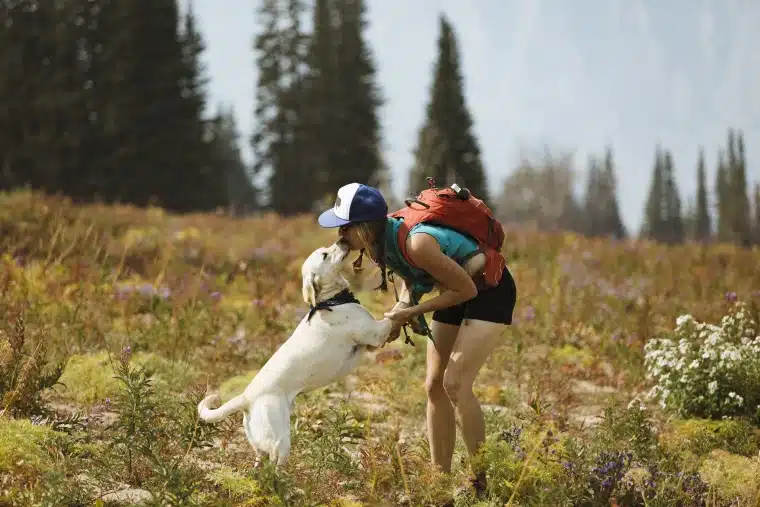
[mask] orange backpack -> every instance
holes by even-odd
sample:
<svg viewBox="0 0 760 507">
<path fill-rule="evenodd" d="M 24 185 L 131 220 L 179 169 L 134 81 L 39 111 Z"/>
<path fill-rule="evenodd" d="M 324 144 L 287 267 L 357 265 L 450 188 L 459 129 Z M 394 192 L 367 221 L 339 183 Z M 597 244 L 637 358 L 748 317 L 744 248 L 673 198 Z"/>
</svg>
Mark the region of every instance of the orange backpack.
<svg viewBox="0 0 760 507">
<path fill-rule="evenodd" d="M 413 199 L 404 200 L 407 206 L 387 216 L 404 219 L 398 230 L 398 244 L 402 255 L 410 265 L 414 266 L 406 251 L 406 238 L 412 227 L 419 223 L 434 224 L 449 227 L 473 239 L 487 258 L 483 274 L 485 286 L 498 286 L 506 261 L 500 250 L 506 237 L 501 223 L 496 219 L 488 206 L 465 189 L 461 189 L 457 184 L 441 189 L 435 187 L 435 181 L 431 178 L 427 178 L 429 188 L 424 190 Z"/>
</svg>

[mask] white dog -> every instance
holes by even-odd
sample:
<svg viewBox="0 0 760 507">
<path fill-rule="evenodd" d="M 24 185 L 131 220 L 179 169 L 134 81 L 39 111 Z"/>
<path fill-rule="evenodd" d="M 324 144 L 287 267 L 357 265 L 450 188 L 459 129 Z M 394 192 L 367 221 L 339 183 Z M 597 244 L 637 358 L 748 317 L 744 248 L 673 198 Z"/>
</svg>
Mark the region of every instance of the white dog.
<svg viewBox="0 0 760 507">
<path fill-rule="evenodd" d="M 345 267 L 343 263 L 348 253 L 346 246 L 336 243 L 330 247 L 316 249 L 302 264 L 302 290 L 304 301 L 310 304 L 312 311 L 303 318 L 291 336 L 279 348 L 252 380 L 243 393 L 233 398 L 217 409 L 211 409 L 210 405 L 219 403 L 219 395 L 210 395 L 198 404 L 199 417 L 207 422 L 216 422 L 237 411 L 244 410 L 243 423 L 246 435 L 258 458 L 262 452 L 279 466 L 285 463 L 290 452 L 290 417 L 293 404 L 297 395 L 329 384 L 345 376 L 357 366 L 364 350 L 384 346 L 393 324 L 389 319 L 377 320 L 355 299 L 343 274 Z"/>
</svg>

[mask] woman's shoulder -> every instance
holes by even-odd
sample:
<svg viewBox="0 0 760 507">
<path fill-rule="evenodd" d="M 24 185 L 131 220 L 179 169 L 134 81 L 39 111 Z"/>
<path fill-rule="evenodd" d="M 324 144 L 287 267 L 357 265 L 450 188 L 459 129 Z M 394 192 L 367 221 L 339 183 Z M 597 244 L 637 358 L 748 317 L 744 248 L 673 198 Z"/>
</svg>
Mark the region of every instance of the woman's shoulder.
<svg viewBox="0 0 760 507">
<path fill-rule="evenodd" d="M 466 235 L 459 232 L 452 228 L 433 223 L 416 223 L 408 231 L 407 241 L 413 237 L 423 233 L 434 238 L 442 251 L 449 256 L 465 255 L 477 249 L 477 244 L 473 239 Z M 389 217 L 389 226 L 386 239 L 389 244 L 396 248 L 400 238 L 397 237 L 400 223 L 404 220 L 399 218 Z M 410 243 L 418 243 L 416 241 L 407 243 L 407 247 L 415 247 Z"/>
<path fill-rule="evenodd" d="M 427 223 L 414 224 L 410 231 L 410 235 L 421 233 L 426 233 L 436 238 L 439 242 L 454 245 L 465 245 L 475 247 L 477 246 L 476 242 L 467 235 L 460 232 L 452 228 L 443 225 Z"/>
</svg>

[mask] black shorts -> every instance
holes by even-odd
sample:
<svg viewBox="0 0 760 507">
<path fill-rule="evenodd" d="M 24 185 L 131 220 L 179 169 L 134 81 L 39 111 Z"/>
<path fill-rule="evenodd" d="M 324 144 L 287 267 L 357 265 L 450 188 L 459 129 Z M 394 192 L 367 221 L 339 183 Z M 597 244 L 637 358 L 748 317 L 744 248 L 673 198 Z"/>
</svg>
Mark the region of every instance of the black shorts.
<svg viewBox="0 0 760 507">
<path fill-rule="evenodd" d="M 461 304 L 444 309 L 434 311 L 432 319 L 438 322 L 453 325 L 460 325 L 465 318 L 511 325 L 517 296 L 516 284 L 508 268 L 505 268 L 498 286 L 492 287 L 487 287 L 479 292 L 477 296 Z"/>
</svg>

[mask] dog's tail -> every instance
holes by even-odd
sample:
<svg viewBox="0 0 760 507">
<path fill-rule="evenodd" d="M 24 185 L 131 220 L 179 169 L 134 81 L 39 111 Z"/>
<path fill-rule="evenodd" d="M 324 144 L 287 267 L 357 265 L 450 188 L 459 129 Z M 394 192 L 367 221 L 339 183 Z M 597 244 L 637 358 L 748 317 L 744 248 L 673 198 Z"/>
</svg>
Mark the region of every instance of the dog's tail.
<svg viewBox="0 0 760 507">
<path fill-rule="evenodd" d="M 233 398 L 218 408 L 214 409 L 210 408 L 211 405 L 220 402 L 220 397 L 215 394 L 206 397 L 198 404 L 198 412 L 201 419 L 206 422 L 213 423 L 221 420 L 233 413 L 242 409 L 251 402 L 245 395 L 241 394 Z"/>
</svg>

